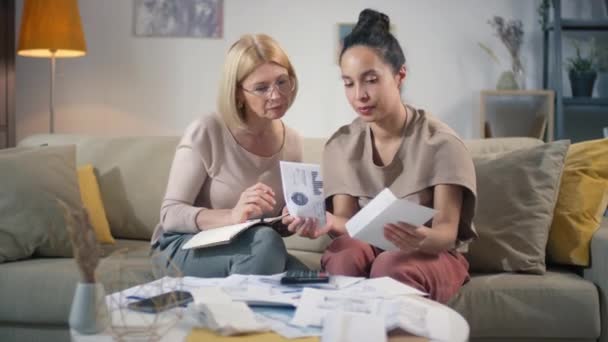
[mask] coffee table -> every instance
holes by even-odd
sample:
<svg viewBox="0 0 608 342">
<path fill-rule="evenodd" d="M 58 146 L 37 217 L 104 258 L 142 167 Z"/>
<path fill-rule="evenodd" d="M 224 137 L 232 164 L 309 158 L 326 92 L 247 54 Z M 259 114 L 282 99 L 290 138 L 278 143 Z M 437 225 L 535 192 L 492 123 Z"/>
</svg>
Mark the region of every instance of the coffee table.
<svg viewBox="0 0 608 342">
<path fill-rule="evenodd" d="M 173 309 L 176 310 L 183 310 L 183 315 L 167 333 L 162 336 L 159 341 L 185 341 L 192 342 L 203 341 L 207 342 L 220 341 L 263 341 L 267 342 L 280 341 L 304 342 L 305 341 L 319 341 L 320 339 L 316 337 L 289 340 L 273 333 L 256 334 L 240 336 L 237 338 L 230 338 L 216 335 L 209 331 L 202 329 L 196 327 L 198 323 L 195 318 L 187 314 L 186 309 Z M 422 297 L 416 296 L 411 297 L 438 308 L 446 313 L 449 321 L 450 337 L 450 342 L 464 342 L 468 341 L 469 335 L 469 326 L 465 319 L 457 312 L 449 307 Z M 74 331 L 71 331 L 72 341 L 79 342 L 107 342 L 115 341 L 109 331 L 104 333 L 93 335 L 81 335 Z M 404 332 L 394 331 L 388 334 L 388 341 L 395 342 L 417 342 L 428 341 L 428 339 L 410 335 Z"/>
</svg>

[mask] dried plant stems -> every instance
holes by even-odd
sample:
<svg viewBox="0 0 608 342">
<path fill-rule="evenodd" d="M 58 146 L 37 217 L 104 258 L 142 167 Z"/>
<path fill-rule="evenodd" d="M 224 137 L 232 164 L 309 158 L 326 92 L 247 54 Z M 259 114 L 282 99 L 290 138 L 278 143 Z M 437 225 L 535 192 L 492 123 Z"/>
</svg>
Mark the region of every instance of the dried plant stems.
<svg viewBox="0 0 608 342">
<path fill-rule="evenodd" d="M 72 210 L 64 203 L 59 201 L 64 210 L 64 214 L 66 225 L 73 248 L 74 258 L 79 268 L 82 282 L 87 283 L 95 283 L 95 271 L 99 263 L 101 252 L 94 230 L 89 220 L 89 216 L 85 208 L 78 210 Z"/>
<path fill-rule="evenodd" d="M 496 31 L 496 35 L 503 43 L 507 49 L 512 59 L 512 71 L 516 74 L 523 72 L 523 66 L 520 57 L 520 52 L 523 41 L 523 25 L 521 20 L 515 20 L 505 21 L 502 17 L 496 16 L 488 22 Z"/>
</svg>

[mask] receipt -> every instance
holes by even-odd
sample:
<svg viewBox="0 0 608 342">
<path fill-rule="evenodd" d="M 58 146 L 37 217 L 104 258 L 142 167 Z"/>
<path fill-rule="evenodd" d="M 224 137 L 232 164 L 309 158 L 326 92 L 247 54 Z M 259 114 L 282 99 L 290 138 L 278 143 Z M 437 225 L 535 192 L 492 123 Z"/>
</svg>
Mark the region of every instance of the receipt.
<svg viewBox="0 0 608 342">
<path fill-rule="evenodd" d="M 305 218 L 315 218 L 318 222 L 318 226 L 323 227 L 326 222 L 324 197 L 323 188 L 323 181 L 319 165 L 315 164 L 298 163 L 281 161 L 280 164 L 282 184 L 286 204 L 289 211 L 290 215 Z"/>
</svg>

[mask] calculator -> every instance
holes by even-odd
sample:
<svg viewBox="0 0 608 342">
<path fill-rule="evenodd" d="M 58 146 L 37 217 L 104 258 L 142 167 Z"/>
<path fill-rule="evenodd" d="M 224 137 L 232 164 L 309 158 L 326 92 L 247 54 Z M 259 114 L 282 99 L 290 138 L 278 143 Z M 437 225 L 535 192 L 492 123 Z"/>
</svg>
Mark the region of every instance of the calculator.
<svg viewBox="0 0 608 342">
<path fill-rule="evenodd" d="M 329 283 L 329 274 L 325 272 L 321 271 L 305 270 L 292 270 L 286 272 L 284 276 L 281 279 L 281 284 L 288 285 L 306 284 L 323 283 Z"/>
</svg>

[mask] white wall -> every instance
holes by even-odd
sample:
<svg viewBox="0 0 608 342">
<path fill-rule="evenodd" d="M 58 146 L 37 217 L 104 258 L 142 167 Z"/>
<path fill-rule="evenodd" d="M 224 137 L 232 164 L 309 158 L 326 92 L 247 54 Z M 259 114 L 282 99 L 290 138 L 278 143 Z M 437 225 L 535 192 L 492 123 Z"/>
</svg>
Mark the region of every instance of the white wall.
<svg viewBox="0 0 608 342">
<path fill-rule="evenodd" d="M 132 35 L 133 2 L 129 0 L 79 0 L 88 50 L 87 57 L 58 60 L 55 98 L 56 132 L 107 135 L 180 135 L 187 124 L 196 117 L 214 110 L 219 73 L 227 48 L 243 33 L 266 32 L 279 41 L 290 56 L 300 79 L 300 93 L 285 121 L 306 136 L 316 137 L 329 135 L 340 125 L 350 122 L 355 117 L 346 101 L 335 60 L 337 22 L 355 22 L 359 12 L 366 7 L 372 7 L 388 14 L 394 24 L 397 37 L 404 48 L 410 73 L 404 91 L 404 100 L 433 112 L 466 138 L 478 137 L 478 90 L 494 87 L 500 71 L 509 65 L 506 51 L 486 21 L 495 15 L 521 19 L 524 24 L 523 60 L 526 68 L 529 88 L 539 88 L 541 80 L 541 35 L 536 14 L 537 1 L 493 0 L 331 0 L 226 0 L 224 10 L 224 38 L 220 40 L 173 38 L 139 38 Z M 49 62 L 45 59 L 18 57 L 17 62 L 17 140 L 32 134 L 48 132 Z M 496 66 L 478 47 L 478 41 L 487 44 L 503 59 L 503 67 Z M 24 1 L 18 0 L 18 25 Z"/>
</svg>

